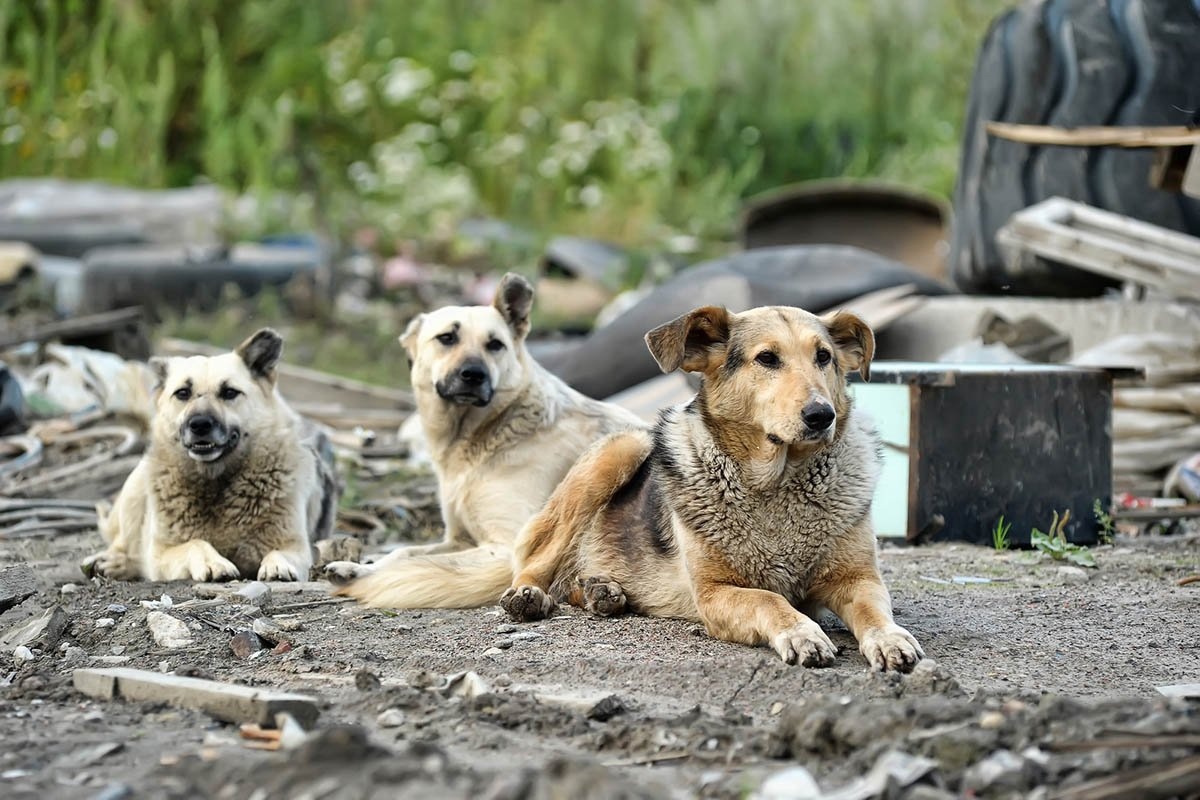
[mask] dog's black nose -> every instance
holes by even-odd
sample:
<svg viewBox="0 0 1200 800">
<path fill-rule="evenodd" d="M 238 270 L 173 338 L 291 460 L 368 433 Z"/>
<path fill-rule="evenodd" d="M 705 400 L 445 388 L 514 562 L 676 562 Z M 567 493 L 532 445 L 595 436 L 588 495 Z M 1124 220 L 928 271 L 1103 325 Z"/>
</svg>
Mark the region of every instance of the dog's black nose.
<svg viewBox="0 0 1200 800">
<path fill-rule="evenodd" d="M 827 429 L 833 422 L 836 415 L 832 406 L 826 403 L 818 402 L 811 402 L 802 409 L 801 416 L 804 423 L 810 430 L 819 431 Z"/>
<path fill-rule="evenodd" d="M 459 370 L 459 377 L 462 382 L 469 385 L 481 385 L 489 378 L 488 373 L 482 365 L 474 364 L 466 364 Z"/>
<path fill-rule="evenodd" d="M 204 436 L 211 433 L 215 425 L 213 418 L 208 416 L 198 415 L 188 419 L 187 424 L 188 430 L 193 434 L 197 436 Z"/>
</svg>

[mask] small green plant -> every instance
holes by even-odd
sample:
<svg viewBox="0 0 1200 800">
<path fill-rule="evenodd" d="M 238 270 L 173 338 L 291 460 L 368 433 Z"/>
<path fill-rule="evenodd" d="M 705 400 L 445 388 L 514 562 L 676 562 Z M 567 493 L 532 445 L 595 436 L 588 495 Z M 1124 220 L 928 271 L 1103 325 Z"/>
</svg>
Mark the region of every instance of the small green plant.
<svg viewBox="0 0 1200 800">
<path fill-rule="evenodd" d="M 1011 528 L 1011 523 L 1006 523 L 1002 514 L 992 530 L 992 541 L 994 549 L 998 551 L 1003 551 L 1008 550 L 1010 545 L 1009 536 L 1009 532 Z"/>
<path fill-rule="evenodd" d="M 1065 560 L 1082 567 L 1093 568 L 1098 567 L 1094 557 L 1087 547 L 1068 542 L 1065 536 L 1064 529 L 1071 515 L 1068 508 L 1061 517 L 1055 510 L 1049 534 L 1035 528 L 1031 530 L 1031 543 L 1034 548 L 1049 555 L 1056 560 Z"/>
<path fill-rule="evenodd" d="M 1103 506 L 1099 498 L 1094 501 L 1093 508 L 1093 513 L 1099 528 L 1098 537 L 1100 542 L 1105 545 L 1112 544 L 1115 533 L 1115 526 L 1113 518 Z"/>
</svg>

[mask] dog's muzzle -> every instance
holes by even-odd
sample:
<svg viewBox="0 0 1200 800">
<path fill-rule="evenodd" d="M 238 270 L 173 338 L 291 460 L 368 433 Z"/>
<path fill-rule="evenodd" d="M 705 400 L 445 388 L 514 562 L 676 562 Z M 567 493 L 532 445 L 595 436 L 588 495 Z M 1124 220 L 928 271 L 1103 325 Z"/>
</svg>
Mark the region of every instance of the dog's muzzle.
<svg viewBox="0 0 1200 800">
<path fill-rule="evenodd" d="M 229 429 L 213 416 L 205 414 L 197 414 L 186 418 L 180 430 L 180 441 L 191 458 L 201 462 L 210 463 L 219 460 L 235 450 L 241 439 L 241 432 L 235 428 Z"/>
<path fill-rule="evenodd" d="M 472 359 L 462 363 L 457 370 L 436 384 L 436 390 L 440 398 L 456 404 L 483 407 L 489 404 L 494 394 L 494 390 L 486 365 L 481 361 Z"/>
</svg>

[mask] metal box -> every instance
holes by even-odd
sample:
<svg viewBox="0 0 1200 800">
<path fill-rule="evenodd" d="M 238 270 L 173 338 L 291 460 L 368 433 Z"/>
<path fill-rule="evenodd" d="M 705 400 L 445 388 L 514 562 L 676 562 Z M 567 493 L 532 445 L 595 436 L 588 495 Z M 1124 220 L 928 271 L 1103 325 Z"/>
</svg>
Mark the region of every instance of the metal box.
<svg viewBox="0 0 1200 800">
<path fill-rule="evenodd" d="M 1065 531 L 1070 541 L 1087 544 L 1097 540 L 1098 524 L 1093 510 L 1097 500 L 1107 510 L 1112 500 L 1112 377 L 1108 372 L 1049 365 L 965 365 L 875 361 L 869 384 L 852 377 L 851 389 L 857 408 L 872 415 L 884 445 L 884 467 L 872 508 L 877 536 L 915 541 L 950 540 L 991 544 L 991 531 L 1002 514 L 1011 527 L 1009 538 L 1013 546 L 1028 546 L 1032 527 L 1048 532 L 1055 512 L 1071 511 Z"/>
</svg>

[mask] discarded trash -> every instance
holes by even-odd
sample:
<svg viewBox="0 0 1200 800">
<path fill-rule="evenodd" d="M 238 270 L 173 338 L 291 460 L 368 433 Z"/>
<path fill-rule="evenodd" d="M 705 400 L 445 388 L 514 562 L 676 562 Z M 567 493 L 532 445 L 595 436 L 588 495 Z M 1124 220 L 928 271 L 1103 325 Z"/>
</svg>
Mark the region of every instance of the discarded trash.
<svg viewBox="0 0 1200 800">
<path fill-rule="evenodd" d="M 1191 503 L 1200 503 L 1200 452 L 1179 461 L 1169 472 L 1164 483 L 1163 494 L 1169 498 L 1181 498 Z"/>
<path fill-rule="evenodd" d="M 30 648 L 24 645 L 21 645 L 14 649 L 13 654 L 16 661 L 31 661 L 34 659 L 34 655 Z"/>
<path fill-rule="evenodd" d="M 162 594 L 159 600 L 145 600 L 141 601 L 141 605 L 145 608 L 153 610 L 171 609 L 174 605 L 174 601 L 170 595 Z"/>
</svg>

